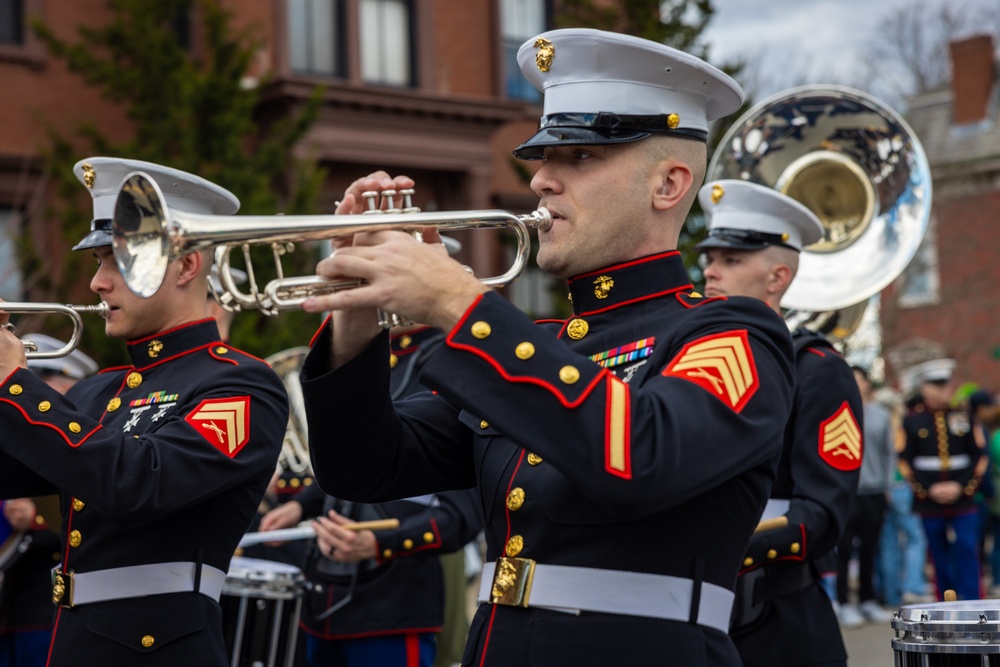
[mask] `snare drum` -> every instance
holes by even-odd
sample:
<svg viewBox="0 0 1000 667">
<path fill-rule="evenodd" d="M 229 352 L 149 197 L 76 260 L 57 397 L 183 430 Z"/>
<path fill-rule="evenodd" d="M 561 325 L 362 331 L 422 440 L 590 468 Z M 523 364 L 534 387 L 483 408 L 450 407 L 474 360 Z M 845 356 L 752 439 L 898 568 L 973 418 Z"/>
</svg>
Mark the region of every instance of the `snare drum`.
<svg viewBox="0 0 1000 667">
<path fill-rule="evenodd" d="M 300 569 L 288 564 L 244 557 L 233 557 L 223 588 L 221 599 L 224 635 L 231 667 L 293 667 L 302 599 L 302 586 L 303 576 Z"/>
<path fill-rule="evenodd" d="M 897 637 L 892 640 L 895 667 L 1000 667 L 1000 600 L 971 600 L 908 605 L 901 607 L 891 624 Z"/>
</svg>

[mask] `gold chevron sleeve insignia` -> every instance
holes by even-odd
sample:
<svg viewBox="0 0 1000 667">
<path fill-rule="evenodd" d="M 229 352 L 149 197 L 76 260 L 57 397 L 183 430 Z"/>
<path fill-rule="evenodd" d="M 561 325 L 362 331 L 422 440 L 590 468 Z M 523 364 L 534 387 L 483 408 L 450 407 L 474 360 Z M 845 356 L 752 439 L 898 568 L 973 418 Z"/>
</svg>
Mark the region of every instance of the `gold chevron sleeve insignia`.
<svg viewBox="0 0 1000 667">
<path fill-rule="evenodd" d="M 862 460 L 863 442 L 862 433 L 848 403 L 845 401 L 841 406 L 831 417 L 820 424 L 818 449 L 820 457 L 831 466 L 839 470 L 848 471 L 854 470 L 860 467 Z"/>
<path fill-rule="evenodd" d="M 184 418 L 191 425 L 210 443 L 232 459 L 249 441 L 249 428 L 250 396 L 221 399 L 207 399 Z"/>
<path fill-rule="evenodd" d="M 687 344 L 661 374 L 682 378 L 701 386 L 735 411 L 739 413 L 759 387 L 759 383 L 755 365 L 746 330 L 738 330 L 704 337 Z"/>
</svg>

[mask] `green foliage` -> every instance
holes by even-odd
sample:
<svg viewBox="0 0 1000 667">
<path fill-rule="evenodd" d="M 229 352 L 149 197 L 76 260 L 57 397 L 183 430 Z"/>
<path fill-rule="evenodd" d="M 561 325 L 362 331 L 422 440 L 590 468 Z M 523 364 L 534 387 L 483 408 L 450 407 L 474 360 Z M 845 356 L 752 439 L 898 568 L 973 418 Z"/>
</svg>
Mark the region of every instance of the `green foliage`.
<svg viewBox="0 0 1000 667">
<path fill-rule="evenodd" d="M 244 81 L 261 43 L 254 28 L 237 31 L 231 25 L 232 15 L 215 0 L 108 0 L 113 17 L 104 25 L 79 27 L 77 41 L 64 41 L 38 20 L 32 26 L 54 56 L 65 61 L 68 68 L 122 107 L 135 128 L 131 139 L 117 144 L 105 137 L 110 127 L 77 126 L 69 137 L 51 128 L 47 167 L 57 198 L 49 215 L 59 223 L 60 235 L 70 245 L 82 238 L 91 215 L 90 199 L 71 171 L 74 162 L 89 155 L 109 155 L 149 161 L 195 173 L 227 188 L 240 198 L 242 214 L 313 213 L 323 174 L 313 162 L 294 159 L 291 150 L 318 114 L 322 91 L 318 90 L 299 113 L 268 124 L 258 120 L 261 88 Z M 320 324 L 316 316 L 298 312 L 271 319 L 252 313 L 238 314 L 231 338 L 236 345 L 261 356 L 308 342 L 308 332 Z M 23 248 L 23 268 L 36 287 L 48 294 L 88 296 L 78 287 L 89 279 L 93 265 L 89 252 L 69 253 L 57 285 L 51 276 L 38 275 L 47 262 L 29 240 Z M 101 326 L 85 326 L 83 349 L 105 363 L 122 358 L 121 345 L 104 337 Z M 315 259 L 301 254 L 285 270 L 290 275 L 310 270 Z"/>
</svg>

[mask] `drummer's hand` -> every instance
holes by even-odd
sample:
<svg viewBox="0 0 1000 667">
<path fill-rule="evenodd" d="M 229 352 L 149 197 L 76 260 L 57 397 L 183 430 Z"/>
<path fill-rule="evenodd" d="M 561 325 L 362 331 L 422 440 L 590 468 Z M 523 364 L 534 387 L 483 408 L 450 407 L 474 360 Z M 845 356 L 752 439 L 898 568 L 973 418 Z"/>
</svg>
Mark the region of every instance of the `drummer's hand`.
<svg viewBox="0 0 1000 667">
<path fill-rule="evenodd" d="M 303 509 L 301 504 L 295 500 L 289 500 L 282 505 L 273 509 L 265 514 L 261 519 L 259 526 L 259 531 L 262 532 L 286 528 L 297 525 L 302 520 Z"/>
<path fill-rule="evenodd" d="M 35 518 L 37 511 L 34 502 L 28 498 L 6 500 L 3 504 L 3 514 L 14 531 L 22 532 L 28 530 L 31 526 Z"/>
<path fill-rule="evenodd" d="M 963 489 L 962 485 L 958 482 L 954 481 L 944 481 L 931 484 L 928 489 L 928 495 L 930 499 L 939 504 L 945 505 L 954 503 L 961 497 Z"/>
<path fill-rule="evenodd" d="M 354 522 L 331 510 L 326 517 L 319 517 L 314 522 L 317 535 L 317 540 L 321 553 L 332 560 L 343 562 L 355 562 L 374 558 L 377 552 L 377 541 L 373 532 L 369 530 L 353 531 L 342 527 Z"/>
</svg>

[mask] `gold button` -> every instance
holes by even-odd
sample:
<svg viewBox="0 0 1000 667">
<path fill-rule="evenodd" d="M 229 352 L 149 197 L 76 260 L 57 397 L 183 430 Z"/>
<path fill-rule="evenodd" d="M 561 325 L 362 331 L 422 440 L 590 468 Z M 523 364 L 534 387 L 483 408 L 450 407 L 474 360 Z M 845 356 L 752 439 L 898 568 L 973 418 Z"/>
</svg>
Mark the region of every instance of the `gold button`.
<svg viewBox="0 0 1000 667">
<path fill-rule="evenodd" d="M 511 491 L 508 495 L 506 503 L 508 508 L 512 511 L 517 511 L 524 505 L 525 495 L 523 488 L 518 487 L 511 490 Z"/>
<path fill-rule="evenodd" d="M 743 566 L 746 567 L 753 565 L 754 561 L 752 557 L 746 557 L 743 561 Z"/>
<path fill-rule="evenodd" d="M 389 364 L 391 369 L 396 367 L 398 364 L 398 360 L 399 362 L 397 355 L 393 354 L 390 355 Z"/>
<path fill-rule="evenodd" d="M 297 488 L 300 486 L 301 482 L 298 478 L 292 478 L 289 483 L 292 488 Z"/>
<path fill-rule="evenodd" d="M 71 547 L 79 547 L 82 542 L 82 535 L 79 530 L 73 530 L 70 534 L 69 542 Z"/>
<path fill-rule="evenodd" d="M 81 511 L 85 507 L 85 503 L 78 499 L 74 498 L 72 502 L 72 506 L 73 510 L 77 511 Z"/>
<path fill-rule="evenodd" d="M 407 349 L 412 343 L 412 338 L 407 335 L 401 338 L 399 344 L 401 349 Z"/>
<path fill-rule="evenodd" d="M 120 407 L 122 402 L 120 398 L 116 397 L 109 401 L 107 408 L 107 412 L 114 412 Z"/>
<path fill-rule="evenodd" d="M 777 557 L 777 551 L 773 549 L 769 549 L 766 555 L 767 559 L 773 559 Z"/>
<path fill-rule="evenodd" d="M 564 366 L 559 372 L 559 377 L 562 382 L 569 385 L 576 383 L 580 378 L 580 372 L 575 366 Z"/>
<path fill-rule="evenodd" d="M 692 298 L 703 298 L 702 294 L 696 291 L 692 291 L 689 296 Z"/>
<path fill-rule="evenodd" d="M 277 486 L 280 488 L 284 488 L 288 485 L 287 484 L 286 480 L 280 478 L 277 482 Z"/>
<path fill-rule="evenodd" d="M 413 542 L 411 539 L 407 539 L 403 541 L 403 545 L 402 545 L 405 550 L 409 550 L 413 548 Z"/>
<path fill-rule="evenodd" d="M 215 349 L 215 353 L 222 355 L 228 354 L 228 348 L 220 346 Z"/>
<path fill-rule="evenodd" d="M 129 388 L 136 388 L 141 385 L 143 379 L 141 375 L 137 372 L 133 372 L 128 375 L 126 379 L 126 383 Z"/>
<path fill-rule="evenodd" d="M 9 389 L 9 394 L 16 396 L 22 394 L 23 390 L 22 386 L 17 384 L 13 384 Z"/>
<path fill-rule="evenodd" d="M 35 519 L 34 520 L 37 525 L 43 525 L 45 524 L 45 520 L 43 516 L 41 515 L 36 515 Z"/>
<path fill-rule="evenodd" d="M 38 410 L 43 413 L 49 411 L 51 408 L 51 403 L 48 401 L 42 401 L 38 406 Z"/>
<path fill-rule="evenodd" d="M 510 557 L 515 557 L 523 550 L 524 544 L 523 536 L 518 535 L 514 535 L 507 541 L 506 548 L 506 555 Z"/>
<path fill-rule="evenodd" d="M 433 533 L 431 532 L 425 532 L 423 536 L 424 542 L 427 543 L 431 543 L 434 541 L 435 537 Z"/>
<path fill-rule="evenodd" d="M 517 346 L 515 350 L 515 354 L 519 359 L 524 360 L 530 359 L 534 355 L 535 349 L 532 343 L 528 342 L 523 342 Z"/>
<path fill-rule="evenodd" d="M 68 426 L 69 431 L 75 434 L 81 432 L 82 428 L 80 424 L 76 422 L 70 422 Z"/>
<path fill-rule="evenodd" d="M 922 438 L 924 438 L 928 437 L 929 433 L 928 429 L 922 428 L 918 430 L 918 436 Z"/>
<path fill-rule="evenodd" d="M 483 420 L 480 423 L 480 427 L 481 429 L 485 429 L 489 427 L 489 423 L 487 421 Z"/>
<path fill-rule="evenodd" d="M 540 456 L 534 453 L 528 453 L 527 458 L 528 464 L 534 466 L 539 464 L 544 460 Z"/>
<path fill-rule="evenodd" d="M 306 486 L 311 486 L 314 480 L 310 477 L 308 477 L 303 480 L 303 485 Z"/>
<path fill-rule="evenodd" d="M 667 124 L 668 128 L 672 129 L 676 129 L 679 125 L 680 121 L 680 117 L 677 113 L 672 113 L 667 116 Z"/>
<path fill-rule="evenodd" d="M 476 321 L 471 328 L 471 332 L 474 337 L 478 339 L 486 339 L 491 333 L 491 328 L 489 324 L 483 321 Z"/>
<path fill-rule="evenodd" d="M 391 557 L 393 553 L 391 549 L 385 549 L 382 553 L 383 559 L 387 559 Z"/>
<path fill-rule="evenodd" d="M 792 542 L 792 546 L 789 547 L 789 549 L 793 554 L 797 554 L 798 552 L 802 550 L 802 545 L 797 542 Z"/>
<path fill-rule="evenodd" d="M 154 643 L 154 637 L 150 635 L 144 635 L 141 640 L 142 646 L 146 648 L 150 648 Z"/>
<path fill-rule="evenodd" d="M 579 340 L 586 336 L 589 331 L 589 325 L 585 320 L 578 318 L 574 318 L 567 324 L 567 335 L 574 340 Z"/>
</svg>

